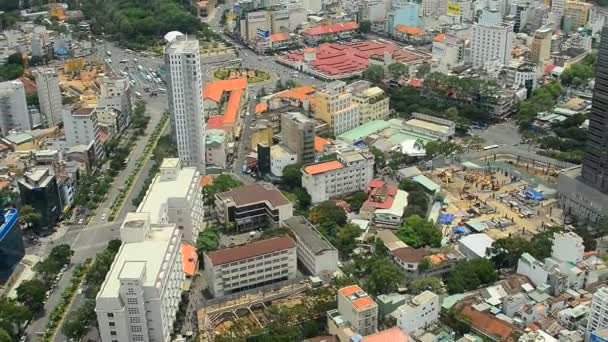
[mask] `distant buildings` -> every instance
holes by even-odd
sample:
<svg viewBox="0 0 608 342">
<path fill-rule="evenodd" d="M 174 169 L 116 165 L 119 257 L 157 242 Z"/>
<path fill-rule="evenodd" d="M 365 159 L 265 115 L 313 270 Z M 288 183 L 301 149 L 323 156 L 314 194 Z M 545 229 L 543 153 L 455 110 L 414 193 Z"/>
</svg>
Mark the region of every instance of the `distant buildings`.
<svg viewBox="0 0 608 342">
<path fill-rule="evenodd" d="M 487 251 L 491 246 L 494 240 L 485 233 L 469 234 L 458 241 L 458 247 L 459 251 L 469 259 L 482 258 L 488 258 Z"/>
<path fill-rule="evenodd" d="M 47 167 L 36 167 L 25 173 L 22 178 L 18 180 L 19 190 L 22 205 L 30 205 L 35 211 L 41 215 L 40 226 L 46 230 L 51 229 L 56 224 L 63 213 L 63 208 L 61 202 L 56 178 Z"/>
<path fill-rule="evenodd" d="M 446 33 L 444 34 L 438 34 L 434 39 L 432 45 L 432 59 L 445 68 L 446 71 L 463 64 L 465 55 L 465 40 L 455 35 Z"/>
<path fill-rule="evenodd" d="M 323 26 L 319 26 L 306 29 L 303 32 L 304 41 L 308 44 L 317 44 L 319 41 L 329 39 L 346 39 L 352 37 L 354 33 L 355 33 L 359 26 L 356 22 L 348 22 L 346 23 L 340 23 L 332 25 Z"/>
<path fill-rule="evenodd" d="M 206 253 L 204 257 L 204 272 L 210 293 L 215 297 L 220 297 L 266 285 L 296 278 L 297 264 L 296 243 L 290 238 L 285 236 L 257 241 L 243 245 Z"/>
<path fill-rule="evenodd" d="M 24 86 L 22 82 L 18 80 L 0 82 L 0 133 L 3 135 L 8 135 L 10 130 L 23 131 L 32 129 L 33 125 L 32 119 L 27 107 Z"/>
<path fill-rule="evenodd" d="M 228 225 L 234 225 L 237 231 L 247 231 L 269 226 L 274 226 L 278 225 L 283 221 L 293 216 L 293 206 L 281 192 L 272 185 L 255 183 L 250 185 L 245 185 L 235 189 L 215 195 L 215 209 L 220 223 Z"/>
<path fill-rule="evenodd" d="M 397 317 L 397 324 L 400 329 L 410 334 L 411 334 L 419 330 L 424 330 L 428 328 L 439 320 L 440 305 L 439 298 L 435 293 L 429 291 L 425 291 L 410 299 L 410 301 L 398 308 L 393 315 Z"/>
<path fill-rule="evenodd" d="M 353 95 L 352 99 L 354 103 L 358 105 L 359 109 L 359 116 L 360 124 L 363 124 L 373 120 L 387 120 L 390 113 L 389 102 L 389 98 L 381 88 L 377 87 L 364 86 L 362 89 L 352 89 L 352 85 L 358 83 L 356 82 L 348 86 L 352 91 Z"/>
<path fill-rule="evenodd" d="M 207 166 L 213 166 L 221 168 L 226 168 L 226 162 L 228 153 L 227 140 L 227 135 L 226 131 L 217 129 L 208 129 L 206 133 L 205 140 L 205 158 Z"/>
<path fill-rule="evenodd" d="M 34 71 L 38 97 L 40 105 L 40 111 L 42 115 L 42 121 L 46 127 L 52 127 L 57 125 L 62 122 L 62 111 L 63 109 L 61 91 L 59 85 L 59 78 L 54 68 L 39 68 Z"/>
<path fill-rule="evenodd" d="M 242 114 L 247 108 L 248 102 L 248 87 L 246 78 L 238 78 L 207 83 L 203 91 L 204 107 L 205 116 L 209 118 L 207 129 L 222 129 L 226 131 L 227 137 L 230 142 L 239 136 L 241 128 Z"/>
<path fill-rule="evenodd" d="M 297 251 L 298 259 L 310 274 L 315 275 L 327 275 L 332 276 L 338 269 L 338 251 L 304 216 L 294 216 L 284 221 L 283 224 L 292 231 L 296 239 Z"/>
<path fill-rule="evenodd" d="M 183 167 L 179 158 L 167 158 L 162 161 L 159 171 L 148 188 L 142 201 L 137 208 L 137 212 L 148 213 L 152 224 L 175 224 L 180 231 L 184 240 L 192 242 L 197 240 L 199 230 L 203 222 L 203 206 L 202 189 L 200 185 L 200 174 L 196 167 Z"/>
<path fill-rule="evenodd" d="M 22 232 L 19 226 L 19 215 L 17 209 L 5 209 L 0 214 L 0 284 L 5 284 L 25 254 Z"/>
<path fill-rule="evenodd" d="M 575 32 L 577 29 L 586 25 L 589 19 L 589 14 L 592 4 L 583 1 L 575 0 L 567 0 L 563 15 L 564 25 L 567 32 Z"/>
<path fill-rule="evenodd" d="M 102 159 L 105 153 L 100 138 L 100 132 L 95 108 L 82 107 L 77 109 L 71 110 L 67 109 L 63 111 L 63 121 L 66 141 L 69 147 L 79 145 L 83 145 L 87 146 L 93 143 L 95 148 L 96 159 Z"/>
<path fill-rule="evenodd" d="M 205 154 L 204 142 L 205 130 L 203 100 L 201 95 L 203 90 L 203 77 L 200 65 L 200 52 L 198 40 L 181 35 L 173 40 L 165 50 L 165 64 L 168 70 L 167 77 L 169 104 L 169 110 L 171 114 L 171 123 L 176 142 L 179 159 L 187 166 L 195 166 L 202 170 L 205 166 L 204 158 Z"/>
<path fill-rule="evenodd" d="M 365 189 L 367 185 L 373 178 L 374 156 L 369 152 L 357 151 L 339 153 L 336 160 L 323 162 L 303 167 L 302 180 L 302 185 L 307 191 L 311 197 L 313 203 L 321 202 L 340 195 L 346 194 Z"/>
<path fill-rule="evenodd" d="M 122 244 L 97 295 L 95 310 L 101 337 L 103 342 L 122 341 L 157 341 L 170 342 L 173 331 L 173 326 L 181 297 L 182 287 L 185 277 L 180 245 L 181 231 L 173 224 L 151 224 L 147 213 L 128 213 L 120 229 Z"/>
</svg>

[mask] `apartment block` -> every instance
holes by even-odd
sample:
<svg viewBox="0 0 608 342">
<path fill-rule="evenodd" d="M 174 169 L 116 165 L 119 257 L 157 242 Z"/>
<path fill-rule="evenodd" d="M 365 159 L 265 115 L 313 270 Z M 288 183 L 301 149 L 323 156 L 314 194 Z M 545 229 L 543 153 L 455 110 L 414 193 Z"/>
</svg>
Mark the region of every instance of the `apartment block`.
<svg viewBox="0 0 608 342">
<path fill-rule="evenodd" d="M 586 25 L 589 19 L 589 14 L 590 10 L 593 5 L 589 3 L 583 1 L 575 0 L 570 0 L 566 2 L 563 16 L 565 21 L 570 24 L 570 30 L 575 32 L 578 28 L 583 27 Z"/>
<path fill-rule="evenodd" d="M 284 225 L 292 231 L 296 239 L 297 249 L 297 255 L 298 259 L 311 275 L 331 275 L 338 270 L 338 251 L 304 216 L 295 216 L 284 221 Z"/>
<path fill-rule="evenodd" d="M 10 130 L 22 131 L 31 130 L 33 126 L 32 119 L 27 108 L 25 92 L 24 86 L 22 82 L 18 80 L 0 82 L 0 133 L 4 136 L 8 135 Z"/>
<path fill-rule="evenodd" d="M 184 240 L 192 242 L 197 240 L 199 230 L 203 222 L 203 206 L 202 189 L 200 185 L 200 174 L 196 167 L 183 167 L 179 158 L 165 158 L 160 167 L 159 171 L 148 188 L 144 197 L 137 209 L 141 213 L 149 213 L 152 224 L 175 224 L 182 233 Z"/>
<path fill-rule="evenodd" d="M 298 163 L 307 164 L 315 163 L 315 151 L 314 147 L 315 131 L 316 122 L 313 120 L 298 112 L 290 112 L 282 114 L 281 118 L 281 143 L 296 154 Z"/>
<path fill-rule="evenodd" d="M 71 147 L 78 145 L 83 145 L 87 146 L 93 142 L 95 147 L 96 160 L 103 159 L 104 152 L 100 138 L 100 134 L 96 110 L 95 108 L 87 108 L 84 107 L 72 110 L 67 109 L 63 111 L 63 120 L 66 143 Z"/>
<path fill-rule="evenodd" d="M 531 54 L 531 61 L 536 62 L 544 63 L 550 58 L 552 37 L 553 35 L 553 29 L 549 26 L 545 26 L 538 29 L 534 32 L 531 48 L 530 50 Z"/>
<path fill-rule="evenodd" d="M 120 133 L 130 124 L 130 120 L 132 108 L 132 90 L 128 78 L 116 77 L 107 77 L 107 76 L 102 79 L 100 87 L 100 95 L 98 101 L 98 108 L 102 108 L 107 111 L 112 110 L 116 111 L 115 126 L 115 132 Z"/>
<path fill-rule="evenodd" d="M 315 117 L 327 123 L 334 135 L 338 135 L 355 128 L 359 126 L 361 121 L 360 116 L 359 105 L 354 101 L 351 93 L 346 90 L 346 83 L 342 81 L 335 81 L 326 85 L 325 89 L 319 91 L 315 94 L 316 100 Z"/>
<path fill-rule="evenodd" d="M 384 120 L 388 118 L 390 112 L 389 103 L 389 98 L 381 88 L 377 87 L 370 87 L 370 88 L 357 92 L 353 93 L 353 102 L 358 105 L 359 109 L 360 124 L 363 124 L 373 120 Z"/>
<path fill-rule="evenodd" d="M 586 333 L 587 339 L 590 335 L 598 330 L 603 329 L 608 327 L 608 287 L 600 287 L 593 295 L 591 309 L 587 317 L 588 324 L 586 329 Z"/>
<path fill-rule="evenodd" d="M 341 153 L 337 155 L 337 160 L 323 162 L 303 167 L 302 172 L 302 185 L 310 195 L 313 203 L 321 202 L 337 196 L 354 192 L 365 189 L 373 177 L 374 156 L 370 152 L 364 151 L 351 151 Z"/>
<path fill-rule="evenodd" d="M 235 189 L 215 195 L 215 208 L 218 219 L 222 224 L 229 225 L 235 225 L 238 231 L 247 231 L 265 227 L 278 225 L 283 221 L 293 216 L 293 205 L 280 191 L 270 184 L 265 184 L 253 183 L 255 184 L 245 185 Z"/>
<path fill-rule="evenodd" d="M 271 284 L 295 278 L 297 271 L 297 257 L 295 241 L 288 237 L 277 237 L 269 239 L 258 241 L 239 246 L 206 253 L 204 257 L 204 272 L 210 293 L 215 297 L 220 297 Z"/>
<path fill-rule="evenodd" d="M 474 67 L 483 67 L 487 62 L 498 61 L 503 65 L 509 65 L 511 58 L 513 39 L 514 38 L 513 27 L 511 23 L 496 22 L 489 20 L 485 21 L 481 21 L 473 26 L 473 38 L 471 42 L 471 62 Z M 487 15 L 492 15 L 491 11 L 485 10 L 482 16 Z"/>
<path fill-rule="evenodd" d="M 435 293 L 429 291 L 425 291 L 414 297 L 408 302 L 397 309 L 395 313 L 398 327 L 409 334 L 411 334 L 420 329 L 426 329 L 438 321 L 440 309 L 439 298 Z"/>
<path fill-rule="evenodd" d="M 344 321 L 348 322 L 354 332 L 363 336 L 372 334 L 377 331 L 378 319 L 378 306 L 372 298 L 357 285 L 351 285 L 338 290 L 338 294 L 337 298 L 338 304 L 338 311 Z"/>
<path fill-rule="evenodd" d="M 147 213 L 128 213 L 120 229 L 122 244 L 96 298 L 96 312 L 100 335 L 103 342 L 141 341 L 170 341 L 174 322 L 181 297 L 182 286 L 185 278 L 180 245 L 181 231 L 173 224 L 152 224 Z"/>
<path fill-rule="evenodd" d="M 54 68 L 37 68 L 34 72 L 40 107 L 40 111 L 42 115 L 42 121 L 46 127 L 52 127 L 58 125 L 62 120 L 62 111 L 63 107 L 62 102 L 61 91 L 59 85 L 59 78 Z"/>
<path fill-rule="evenodd" d="M 573 232 L 566 232 L 562 233 L 558 233 L 554 234 L 552 244 L 552 258 L 565 262 L 570 262 L 575 264 L 583 261 L 584 253 L 584 247 L 583 240 L 580 236 Z"/>
</svg>

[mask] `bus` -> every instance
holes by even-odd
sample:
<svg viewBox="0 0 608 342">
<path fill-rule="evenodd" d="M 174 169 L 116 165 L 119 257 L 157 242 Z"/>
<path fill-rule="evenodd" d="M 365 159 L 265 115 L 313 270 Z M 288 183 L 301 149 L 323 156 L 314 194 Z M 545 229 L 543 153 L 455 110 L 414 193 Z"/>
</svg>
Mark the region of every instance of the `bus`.
<svg viewBox="0 0 608 342">
<path fill-rule="evenodd" d="M 495 149 L 499 147 L 499 145 L 489 145 L 484 147 L 483 146 L 483 150 L 488 150 Z"/>
</svg>

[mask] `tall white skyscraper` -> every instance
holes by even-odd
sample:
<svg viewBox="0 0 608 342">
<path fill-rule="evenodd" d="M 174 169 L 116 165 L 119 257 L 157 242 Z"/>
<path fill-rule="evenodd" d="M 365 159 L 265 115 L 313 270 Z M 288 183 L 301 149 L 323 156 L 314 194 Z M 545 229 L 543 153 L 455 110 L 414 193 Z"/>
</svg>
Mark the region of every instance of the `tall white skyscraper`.
<svg viewBox="0 0 608 342">
<path fill-rule="evenodd" d="M 471 62 L 474 67 L 483 67 L 485 63 L 497 60 L 504 65 L 509 65 L 511 58 L 513 38 L 514 37 L 513 28 L 511 24 L 500 21 L 499 23 L 495 21 L 496 16 L 494 14 L 495 10 L 484 10 L 479 22 L 473 26 L 473 37 L 471 47 Z"/>
<path fill-rule="evenodd" d="M 29 113 L 27 106 L 24 86 L 22 82 L 18 80 L 13 80 L 0 83 L 0 133 L 3 135 L 8 135 L 9 131 L 12 130 L 22 131 L 32 129 L 32 119 Z"/>
<path fill-rule="evenodd" d="M 199 41 L 195 39 L 190 39 L 186 36 L 178 35 L 165 50 L 165 61 L 168 71 L 168 93 L 172 127 L 177 143 L 178 156 L 184 165 L 198 167 L 202 172 L 205 166 L 204 153 L 204 144 L 205 128 L 202 97 L 202 77 L 200 63 Z"/>
<path fill-rule="evenodd" d="M 597 290 L 593 295 L 591 309 L 587 317 L 588 324 L 586 331 L 586 341 L 590 335 L 590 334 L 600 329 L 607 328 L 608 326 L 608 287 L 602 287 Z"/>
<path fill-rule="evenodd" d="M 59 78 L 54 68 L 39 68 L 34 71 L 42 118 L 42 122 L 48 127 L 52 127 L 60 123 L 62 119 L 62 102 L 61 93 L 59 85 Z"/>
</svg>

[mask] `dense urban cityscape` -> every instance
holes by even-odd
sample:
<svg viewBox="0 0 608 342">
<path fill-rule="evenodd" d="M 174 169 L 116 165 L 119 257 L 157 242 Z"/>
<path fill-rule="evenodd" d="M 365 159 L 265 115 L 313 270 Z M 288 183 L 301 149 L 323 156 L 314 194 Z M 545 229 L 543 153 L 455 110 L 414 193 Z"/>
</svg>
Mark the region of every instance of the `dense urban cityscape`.
<svg viewBox="0 0 608 342">
<path fill-rule="evenodd" d="M 127 0 L 52 1 L 2 0 L 0 10 L 0 341 L 167 342 L 452 342 L 512 341 L 529 342 L 608 342 L 608 160 L 608 2 L 604 0 L 257 0 L 153 1 Z"/>
</svg>

